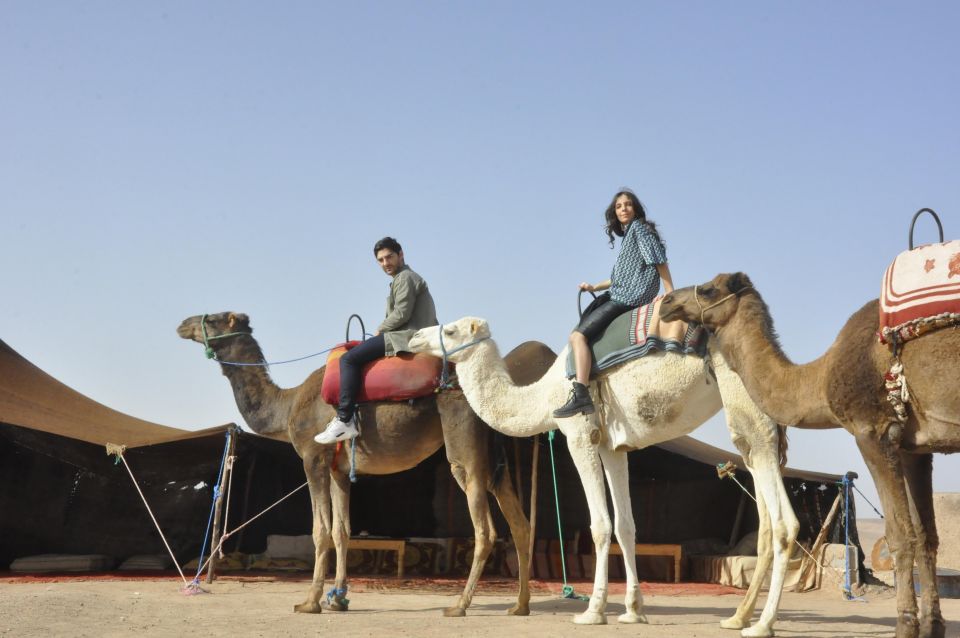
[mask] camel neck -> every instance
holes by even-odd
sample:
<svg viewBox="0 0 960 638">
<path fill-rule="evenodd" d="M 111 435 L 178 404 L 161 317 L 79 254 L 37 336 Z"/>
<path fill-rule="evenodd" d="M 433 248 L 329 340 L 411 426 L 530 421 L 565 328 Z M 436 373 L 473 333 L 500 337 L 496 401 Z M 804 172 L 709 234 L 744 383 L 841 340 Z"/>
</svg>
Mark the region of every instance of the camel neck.
<svg viewBox="0 0 960 638">
<path fill-rule="evenodd" d="M 264 365 L 233 365 L 221 363 L 221 370 L 231 384 L 237 406 L 247 424 L 254 432 L 264 435 L 274 435 L 286 432 L 287 420 L 290 410 L 290 401 L 285 398 L 286 392 L 275 384 Z M 217 352 L 220 360 L 240 363 L 259 363 L 265 360 L 262 351 L 253 336 L 242 336 L 232 340 Z"/>
<path fill-rule="evenodd" d="M 517 386 L 512 380 L 495 342 L 490 338 L 465 351 L 468 355 L 457 364 L 457 375 L 465 396 L 475 412 L 494 429 L 509 436 L 524 437 L 547 431 L 555 427 L 550 414 L 551 409 L 562 402 L 562 392 L 559 399 L 548 396 L 551 384 L 547 381 L 563 371 L 554 369 L 565 364 L 565 357 L 561 354 L 541 380 L 527 386 Z"/>
<path fill-rule="evenodd" d="M 738 310 L 730 322 L 716 331 L 716 339 L 730 368 L 740 376 L 751 397 L 765 413 L 782 425 L 817 427 L 834 427 L 830 421 L 829 410 L 821 382 L 824 365 L 824 357 L 803 365 L 794 364 L 783 352 L 772 329 L 772 322 L 766 307 L 761 300 L 753 296 L 746 296 L 740 299 Z"/>
</svg>

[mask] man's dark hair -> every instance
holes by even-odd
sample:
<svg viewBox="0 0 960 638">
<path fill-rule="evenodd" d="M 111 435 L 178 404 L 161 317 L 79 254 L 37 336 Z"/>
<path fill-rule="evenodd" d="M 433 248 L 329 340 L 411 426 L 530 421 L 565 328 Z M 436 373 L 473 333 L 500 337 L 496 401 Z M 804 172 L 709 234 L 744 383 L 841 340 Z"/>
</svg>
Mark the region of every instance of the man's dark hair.
<svg viewBox="0 0 960 638">
<path fill-rule="evenodd" d="M 397 254 L 402 253 L 402 248 L 398 241 L 391 237 L 385 237 L 376 242 L 373 251 L 374 255 L 376 256 L 378 252 L 384 249 L 388 249 Z"/>
</svg>

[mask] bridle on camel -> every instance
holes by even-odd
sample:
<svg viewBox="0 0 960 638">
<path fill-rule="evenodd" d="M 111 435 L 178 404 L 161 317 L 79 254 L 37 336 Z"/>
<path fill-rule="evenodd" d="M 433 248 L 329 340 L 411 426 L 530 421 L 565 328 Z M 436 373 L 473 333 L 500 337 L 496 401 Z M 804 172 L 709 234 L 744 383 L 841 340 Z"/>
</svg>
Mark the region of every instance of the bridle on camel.
<svg viewBox="0 0 960 638">
<path fill-rule="evenodd" d="M 243 335 L 249 333 L 241 332 L 232 332 L 219 335 L 208 336 L 206 326 L 206 321 L 207 313 L 201 316 L 201 324 L 202 334 L 204 342 L 205 352 L 207 358 L 216 360 L 216 354 L 208 342 L 229 337 Z"/>
<path fill-rule="evenodd" d="M 754 288 L 751 286 L 746 286 L 735 292 L 729 294 L 720 300 L 706 307 L 703 306 L 699 298 L 698 290 L 699 286 L 695 284 L 694 289 L 694 294 L 695 300 L 700 310 L 700 324 L 705 326 L 704 315 L 706 311 L 718 306 L 730 299 L 739 296 L 739 293 L 745 290 L 752 289 Z"/>
<path fill-rule="evenodd" d="M 449 360 L 449 355 L 456 353 L 474 346 L 490 338 L 488 335 L 457 347 L 448 351 L 445 346 L 443 335 L 443 324 L 439 324 L 439 341 L 442 354 L 442 366 L 440 382 L 440 389 L 453 387 L 449 380 L 448 366 Z"/>
</svg>

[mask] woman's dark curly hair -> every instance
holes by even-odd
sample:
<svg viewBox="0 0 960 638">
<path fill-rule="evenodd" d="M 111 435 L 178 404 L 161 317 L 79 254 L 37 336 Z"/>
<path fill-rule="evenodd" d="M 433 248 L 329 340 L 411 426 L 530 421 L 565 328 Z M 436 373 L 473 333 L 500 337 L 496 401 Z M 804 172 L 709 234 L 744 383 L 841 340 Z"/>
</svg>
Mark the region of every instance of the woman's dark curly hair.
<svg viewBox="0 0 960 638">
<path fill-rule="evenodd" d="M 655 223 L 647 218 L 645 208 L 634 193 L 627 189 L 620 189 L 613 197 L 605 212 L 605 218 L 606 226 L 605 231 L 608 236 L 611 249 L 614 247 L 614 236 L 623 237 L 625 229 L 616 217 L 616 201 L 622 195 L 628 196 L 632 201 L 637 220 L 645 224 L 651 229 L 658 240 L 663 241 L 658 232 Z"/>
</svg>

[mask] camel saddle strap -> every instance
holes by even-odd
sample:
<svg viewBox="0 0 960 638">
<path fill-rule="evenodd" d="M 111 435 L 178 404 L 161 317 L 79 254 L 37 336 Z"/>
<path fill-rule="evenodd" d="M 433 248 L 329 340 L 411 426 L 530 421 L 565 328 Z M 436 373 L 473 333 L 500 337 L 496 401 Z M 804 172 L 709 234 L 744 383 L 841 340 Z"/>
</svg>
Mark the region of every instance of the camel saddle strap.
<svg viewBox="0 0 960 638">
<path fill-rule="evenodd" d="M 442 360 L 435 356 L 419 353 L 401 353 L 396 356 L 381 358 L 367 364 L 362 368 L 362 388 L 356 399 L 358 403 L 377 401 L 401 401 L 424 396 L 431 394 L 438 388 L 442 367 Z M 335 347 L 328 356 L 320 395 L 327 404 L 335 405 L 339 404 L 340 377 L 339 359 L 347 351 L 361 342 L 351 341 Z"/>
<path fill-rule="evenodd" d="M 925 245 L 900 253 L 884 273 L 879 303 L 880 316 L 878 337 L 881 343 L 892 344 L 905 341 L 935 329 L 960 323 L 960 240 Z"/>
<path fill-rule="evenodd" d="M 658 351 L 675 352 L 703 357 L 706 353 L 707 335 L 701 326 L 680 321 L 661 323 L 659 316 L 662 295 L 650 303 L 623 314 L 615 319 L 591 346 L 593 358 L 592 375 L 630 360 L 651 354 Z M 576 376 L 572 351 L 568 355 L 566 370 L 568 377 Z"/>
</svg>

